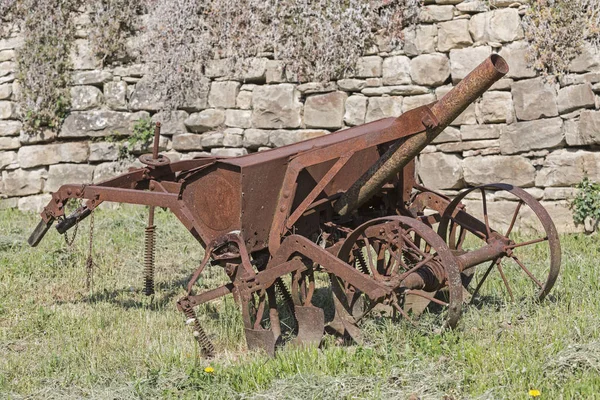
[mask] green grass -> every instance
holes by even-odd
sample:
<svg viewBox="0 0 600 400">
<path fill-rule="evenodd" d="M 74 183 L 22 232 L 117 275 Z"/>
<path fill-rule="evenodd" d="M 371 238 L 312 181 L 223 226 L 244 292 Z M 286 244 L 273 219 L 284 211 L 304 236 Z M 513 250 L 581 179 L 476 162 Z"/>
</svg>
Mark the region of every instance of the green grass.
<svg viewBox="0 0 600 400">
<path fill-rule="evenodd" d="M 202 249 L 169 213 L 158 211 L 157 294 L 152 300 L 142 294 L 142 250 L 146 211 L 142 208 L 127 208 L 119 210 L 100 210 L 95 217 L 95 259 L 93 290 L 85 290 L 88 222 L 82 222 L 73 251 L 68 251 L 64 241 L 53 228 L 38 248 L 29 248 L 25 241 L 39 219 L 35 216 L 9 211 L 0 211 L 0 398 L 92 398 L 96 399 L 165 398 L 252 398 L 271 399 L 406 398 L 415 392 L 421 399 L 527 399 L 529 389 L 540 389 L 543 399 L 600 398 L 600 266 L 600 238 L 579 235 L 563 237 L 563 270 L 550 298 L 539 305 L 532 301 L 509 302 L 497 281 L 491 283 L 481 304 L 466 307 L 457 330 L 441 334 L 424 334 L 408 324 L 375 317 L 364 322 L 365 345 L 343 345 L 328 335 L 321 349 L 301 349 L 286 345 L 273 359 L 246 351 L 240 314 L 231 297 L 219 300 L 200 309 L 199 317 L 219 351 L 213 360 L 201 359 L 182 314 L 177 311 L 174 303 L 184 292 L 183 286 L 202 257 Z M 199 284 L 211 287 L 224 276 L 215 266 Z M 208 366 L 215 368 L 213 374 L 203 371 Z"/>
</svg>

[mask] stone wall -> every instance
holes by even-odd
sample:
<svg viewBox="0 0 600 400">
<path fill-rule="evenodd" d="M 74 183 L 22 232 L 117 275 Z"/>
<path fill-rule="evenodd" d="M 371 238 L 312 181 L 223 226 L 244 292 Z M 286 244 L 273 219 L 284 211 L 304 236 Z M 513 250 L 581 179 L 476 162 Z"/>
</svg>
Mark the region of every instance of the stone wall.
<svg viewBox="0 0 600 400">
<path fill-rule="evenodd" d="M 573 61 L 570 74 L 547 80 L 528 67 L 521 19 L 528 2 L 495 0 L 496 9 L 491 10 L 483 1 L 437 0 L 423 8 L 418 27 L 406 31 L 406 44 L 400 51 L 383 44 L 361 59 L 355 76 L 335 82 L 298 84 L 290 81 L 279 61 L 258 57 L 249 71 L 239 78 L 227 78 L 217 59 L 206 72 L 211 81 L 210 90 L 181 109 L 169 120 L 160 114 L 161 100 L 148 89 L 145 65 L 131 65 L 101 68 L 101 63 L 91 54 L 84 21 L 79 27 L 73 58 L 72 110 L 58 133 L 47 131 L 33 137 L 22 133 L 15 98 L 18 94 L 18 84 L 15 80 L 15 50 L 23 41 L 18 35 L 0 41 L 0 208 L 17 207 L 22 210 L 38 211 L 50 198 L 50 193 L 66 182 L 98 182 L 125 170 L 129 166 L 119 160 L 119 145 L 111 141 L 111 136 L 131 134 L 135 122 L 146 117 L 163 123 L 161 148 L 172 161 L 204 154 L 235 156 L 283 145 L 401 113 L 439 98 L 491 53 L 500 53 L 508 62 L 512 70 L 476 103 L 472 105 L 418 158 L 418 174 L 425 186 L 453 195 L 461 188 L 492 182 L 506 182 L 524 187 L 549 209 L 561 231 L 575 231 L 567 201 L 574 196 L 573 186 L 587 174 L 592 180 L 600 181 L 600 153 L 596 147 L 600 142 L 600 102 L 596 92 L 600 92 L 600 56 L 590 51 Z M 497 202 L 507 201 L 499 194 Z"/>
</svg>

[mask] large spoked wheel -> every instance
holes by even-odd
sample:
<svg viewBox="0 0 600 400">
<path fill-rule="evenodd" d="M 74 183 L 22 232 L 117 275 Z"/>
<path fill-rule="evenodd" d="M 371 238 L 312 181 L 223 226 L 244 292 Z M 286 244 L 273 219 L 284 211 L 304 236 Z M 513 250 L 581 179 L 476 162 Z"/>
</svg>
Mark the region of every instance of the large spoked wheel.
<svg viewBox="0 0 600 400">
<path fill-rule="evenodd" d="M 353 266 L 366 275 L 392 289 L 390 295 L 379 299 L 371 299 L 357 289 L 337 277 L 332 277 L 332 286 L 336 304 L 336 317 L 344 318 L 347 331 L 354 337 L 352 328 L 348 329 L 348 319 L 354 326 L 378 304 L 391 305 L 398 316 L 413 324 L 451 328 L 455 327 L 459 319 L 462 302 L 462 290 L 458 265 L 456 259 L 437 233 L 420 221 L 408 217 L 394 216 L 371 220 L 357 228 L 347 237 L 338 254 L 340 259 Z M 418 274 L 429 285 L 421 290 L 405 286 L 411 275 Z"/>
<path fill-rule="evenodd" d="M 511 299 L 532 297 L 541 300 L 549 293 L 556 281 L 559 273 L 561 260 L 561 250 L 557 231 L 547 211 L 533 196 L 522 189 L 508 184 L 490 184 L 465 190 L 452 201 L 443 214 L 438 229 L 439 236 L 447 241 L 449 247 L 460 260 L 460 255 L 480 248 L 496 240 L 506 243 L 504 255 L 490 261 L 488 266 L 480 270 L 475 267 L 464 270 L 462 274 L 463 285 L 472 295 L 495 296 L 501 291 Z M 464 210 L 458 205 L 462 203 L 466 206 Z M 492 270 L 497 270 L 498 274 L 493 274 Z"/>
</svg>

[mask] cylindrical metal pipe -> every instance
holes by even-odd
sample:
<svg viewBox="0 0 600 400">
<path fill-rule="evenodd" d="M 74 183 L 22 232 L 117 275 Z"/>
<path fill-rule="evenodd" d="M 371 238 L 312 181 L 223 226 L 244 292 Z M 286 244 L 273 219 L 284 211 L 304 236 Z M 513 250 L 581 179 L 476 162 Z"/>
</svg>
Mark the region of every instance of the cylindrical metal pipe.
<svg viewBox="0 0 600 400">
<path fill-rule="evenodd" d="M 160 134 L 161 124 L 160 122 L 156 122 L 154 133 L 153 151 L 152 155 L 154 160 L 158 159 L 159 152 L 159 148 Z"/>
<path fill-rule="evenodd" d="M 363 204 L 374 195 L 412 160 L 457 117 L 473 102 L 508 72 L 508 66 L 504 59 L 495 53 L 483 62 L 466 77 L 453 89 L 431 107 L 431 111 L 438 121 L 438 125 L 402 140 L 396 141 L 376 163 L 339 198 L 334 207 L 335 211 L 340 215 L 346 215 Z M 398 117 L 394 124 L 402 124 L 402 117 Z"/>
</svg>

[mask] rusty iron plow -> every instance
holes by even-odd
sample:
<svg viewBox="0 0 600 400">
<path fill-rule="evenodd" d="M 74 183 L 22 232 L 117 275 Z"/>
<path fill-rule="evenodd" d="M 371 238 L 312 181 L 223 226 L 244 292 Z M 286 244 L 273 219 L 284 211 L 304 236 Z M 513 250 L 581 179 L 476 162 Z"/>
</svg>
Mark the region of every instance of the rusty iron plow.
<svg viewBox="0 0 600 400">
<path fill-rule="evenodd" d="M 321 137 L 246 156 L 230 158 L 208 156 L 174 163 L 158 152 L 159 127 L 157 123 L 153 153 L 139 157 L 144 167 L 95 185 L 63 185 L 41 213 L 42 220 L 28 241 L 35 247 L 56 219 L 59 233 L 67 231 L 105 201 L 150 205 L 145 264 L 145 293 L 153 294 L 154 234 L 154 207 L 168 207 L 205 249 L 205 257 L 187 285 L 187 294 L 176 303 L 206 356 L 216 352 L 194 309 L 202 304 L 231 294 L 241 308 L 248 347 L 273 355 L 290 323 L 282 324 L 282 309 L 292 316 L 296 343 L 318 345 L 326 331 L 361 341 L 360 321 L 375 309 L 417 325 L 437 323 L 439 329 L 456 327 L 466 296 L 475 298 L 492 272 L 497 270 L 510 297 L 517 297 L 519 288 L 510 281 L 506 263 L 511 260 L 530 281 L 536 298 L 543 299 L 555 283 L 560 267 L 560 245 L 556 230 L 546 210 L 528 192 L 510 185 L 499 183 L 468 189 L 453 199 L 418 185 L 415 178 L 415 157 L 490 86 L 509 71 L 502 57 L 493 54 L 439 101 L 412 110 L 396 118 L 387 118 Z M 223 267 L 228 281 L 213 289 L 196 293 L 196 284 L 210 261 Z M 486 194 L 499 193 L 514 197 L 515 211 L 503 216 L 503 225 L 498 227 L 489 210 L 491 203 Z M 544 245 L 549 259 L 542 272 L 527 266 L 518 251 L 530 245 Z M 525 211 L 536 219 L 543 237 L 519 242 L 515 227 Z M 327 318 L 315 298 L 322 293 L 331 293 L 335 316 Z M 72 198 L 85 199 L 82 207 L 65 217 L 65 203 Z M 468 214 L 465 204 L 480 195 L 481 212 Z M 476 266 L 489 263 L 482 274 L 475 274 Z M 479 245 L 471 245 L 467 237 L 474 237 Z"/>
</svg>

